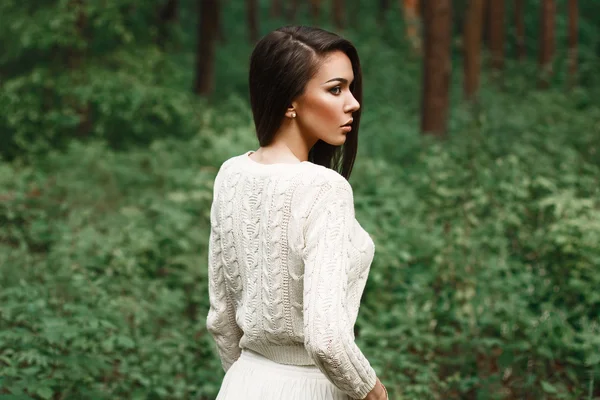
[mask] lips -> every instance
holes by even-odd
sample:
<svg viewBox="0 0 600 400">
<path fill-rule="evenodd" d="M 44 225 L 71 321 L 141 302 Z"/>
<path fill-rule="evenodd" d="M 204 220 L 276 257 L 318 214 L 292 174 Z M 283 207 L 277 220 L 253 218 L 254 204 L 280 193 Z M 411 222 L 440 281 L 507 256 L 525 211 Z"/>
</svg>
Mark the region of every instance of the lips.
<svg viewBox="0 0 600 400">
<path fill-rule="evenodd" d="M 353 121 L 353 119 L 351 119 L 343 125 L 341 126 L 343 127 L 347 127 L 351 126 L 351 125 Z"/>
</svg>

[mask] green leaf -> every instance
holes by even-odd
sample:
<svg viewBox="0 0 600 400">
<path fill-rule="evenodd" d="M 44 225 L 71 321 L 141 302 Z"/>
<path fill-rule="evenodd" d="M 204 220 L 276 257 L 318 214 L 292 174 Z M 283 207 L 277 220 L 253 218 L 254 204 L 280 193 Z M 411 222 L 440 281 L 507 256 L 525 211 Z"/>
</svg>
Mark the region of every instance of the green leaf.
<svg viewBox="0 0 600 400">
<path fill-rule="evenodd" d="M 551 394 L 555 394 L 558 392 L 556 388 L 553 385 L 546 381 L 541 381 L 541 385 L 544 391 Z"/>
<path fill-rule="evenodd" d="M 51 388 L 44 386 L 37 388 L 36 393 L 41 397 L 44 399 L 49 399 L 53 396 L 53 392 Z"/>
</svg>

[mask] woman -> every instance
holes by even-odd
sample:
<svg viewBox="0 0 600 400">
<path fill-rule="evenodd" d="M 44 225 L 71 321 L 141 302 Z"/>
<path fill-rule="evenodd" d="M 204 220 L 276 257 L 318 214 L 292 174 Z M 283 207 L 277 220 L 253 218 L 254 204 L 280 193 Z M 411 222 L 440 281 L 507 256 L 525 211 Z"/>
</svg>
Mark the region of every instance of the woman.
<svg viewBox="0 0 600 400">
<path fill-rule="evenodd" d="M 209 290 L 210 306 L 206 327 L 215 340 L 225 375 L 217 400 L 298 400 L 387 399 L 387 392 L 368 361 L 355 343 L 353 329 L 374 252 L 374 243 L 355 218 L 352 189 L 348 181 L 356 154 L 362 92 L 360 63 L 355 47 L 348 41 L 330 32 L 311 27 L 284 27 L 271 32 L 258 42 L 251 56 L 249 78 L 251 105 L 260 148 L 231 158 L 224 162 L 215 179 L 209 250 Z"/>
</svg>

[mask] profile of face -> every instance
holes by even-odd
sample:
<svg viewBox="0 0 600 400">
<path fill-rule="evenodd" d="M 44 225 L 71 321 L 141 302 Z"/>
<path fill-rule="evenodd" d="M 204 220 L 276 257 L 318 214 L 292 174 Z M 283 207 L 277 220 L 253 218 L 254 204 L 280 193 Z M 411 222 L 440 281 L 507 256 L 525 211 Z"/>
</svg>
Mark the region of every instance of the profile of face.
<svg viewBox="0 0 600 400">
<path fill-rule="evenodd" d="M 286 115 L 290 117 L 292 112 L 296 111 L 296 118 L 293 119 L 298 126 L 300 133 L 309 140 L 316 143 L 319 139 L 331 145 L 338 146 L 343 144 L 346 139 L 346 134 L 351 130 L 348 123 L 352 121 L 352 114 L 360 108 L 360 104 L 349 90 L 354 78 L 351 61 L 343 51 L 336 51 L 327 55 L 319 67 L 317 72 L 308 82 L 302 95 L 292 102 L 292 108 L 288 109 Z"/>
</svg>

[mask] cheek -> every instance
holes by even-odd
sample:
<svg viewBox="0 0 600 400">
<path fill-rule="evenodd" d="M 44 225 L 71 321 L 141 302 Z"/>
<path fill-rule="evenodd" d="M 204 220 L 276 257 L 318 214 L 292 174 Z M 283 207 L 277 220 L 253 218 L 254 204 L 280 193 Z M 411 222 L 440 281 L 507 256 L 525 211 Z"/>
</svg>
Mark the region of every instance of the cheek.
<svg viewBox="0 0 600 400">
<path fill-rule="evenodd" d="M 337 112 L 337 108 L 336 99 L 334 96 L 322 95 L 324 96 L 315 96 L 310 103 L 310 117 L 314 119 L 316 123 L 317 119 L 320 123 L 334 122 L 336 117 Z"/>
</svg>

